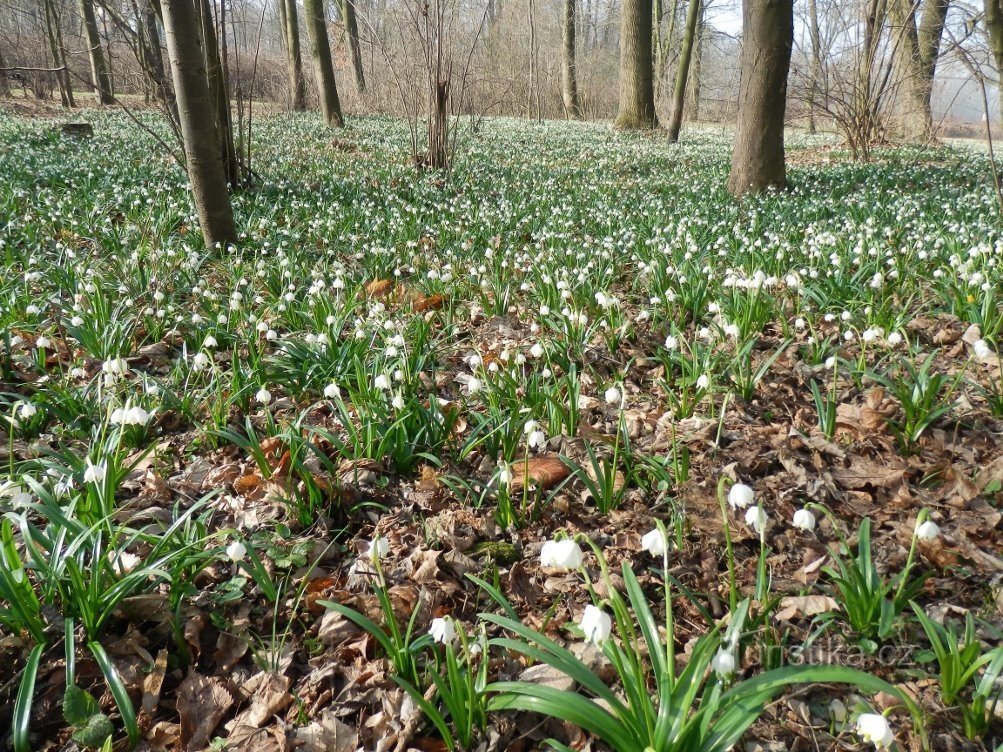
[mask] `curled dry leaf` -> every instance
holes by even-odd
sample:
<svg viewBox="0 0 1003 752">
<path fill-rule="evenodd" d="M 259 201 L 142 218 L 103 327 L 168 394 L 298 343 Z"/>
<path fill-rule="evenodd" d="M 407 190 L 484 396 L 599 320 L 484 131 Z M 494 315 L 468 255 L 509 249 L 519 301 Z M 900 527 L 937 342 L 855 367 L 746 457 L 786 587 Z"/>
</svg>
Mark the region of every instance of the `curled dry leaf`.
<svg viewBox="0 0 1003 752">
<path fill-rule="evenodd" d="M 393 281 L 389 279 L 377 279 L 368 283 L 365 288 L 367 296 L 371 298 L 383 298 L 388 296 L 393 290 Z"/>
<path fill-rule="evenodd" d="M 773 616 L 778 621 L 789 621 L 797 617 L 809 617 L 828 612 L 839 610 L 839 604 L 835 599 L 829 596 L 817 595 L 809 596 L 794 596 L 781 598 L 779 609 Z"/>
<path fill-rule="evenodd" d="M 569 474 L 569 469 L 556 455 L 542 455 L 513 463 L 511 467 L 512 480 L 509 485 L 510 490 L 514 492 L 522 490 L 527 484 L 536 486 L 542 489 L 547 489 L 563 481 Z"/>
</svg>

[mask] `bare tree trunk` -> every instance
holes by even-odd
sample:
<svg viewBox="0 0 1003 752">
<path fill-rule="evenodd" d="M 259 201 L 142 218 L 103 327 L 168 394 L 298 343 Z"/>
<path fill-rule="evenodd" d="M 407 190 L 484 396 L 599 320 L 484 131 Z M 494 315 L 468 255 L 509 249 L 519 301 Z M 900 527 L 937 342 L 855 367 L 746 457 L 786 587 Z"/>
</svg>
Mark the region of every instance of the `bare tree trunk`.
<svg viewBox="0 0 1003 752">
<path fill-rule="evenodd" d="M 542 119 L 539 104 L 539 98 L 536 94 L 539 85 L 538 78 L 538 60 L 535 15 L 535 0 L 528 0 L 527 5 L 529 32 L 530 58 L 529 63 L 529 84 L 527 109 L 529 118 L 534 119 L 533 109 L 536 105 L 536 119 Z"/>
<path fill-rule="evenodd" d="M 305 87 L 303 75 L 297 7 L 296 0 L 279 0 L 284 6 L 285 27 L 283 28 L 287 61 L 287 72 L 289 91 L 289 107 L 295 111 L 302 111 L 306 109 L 305 98 Z"/>
<path fill-rule="evenodd" d="M 902 93 L 902 133 L 908 140 L 926 142 L 932 138 L 932 116 L 930 99 L 932 88 L 932 80 L 928 85 L 923 74 L 914 6 L 911 0 L 892 0 L 888 9 L 894 38 L 893 45 Z"/>
<path fill-rule="evenodd" d="M 695 47 L 693 53 L 692 69 L 688 86 L 689 94 L 687 98 L 689 116 L 694 122 L 699 121 L 701 114 L 700 102 L 701 98 L 704 55 L 704 43 L 706 27 L 705 21 L 706 5 L 702 3 L 697 24 Z"/>
<path fill-rule="evenodd" d="M 44 0 L 45 26 L 54 68 L 61 68 L 55 74 L 61 97 L 62 106 L 68 108 L 74 108 L 75 106 L 72 84 L 66 64 L 65 48 L 62 41 L 62 36 L 57 15 L 52 0 Z"/>
<path fill-rule="evenodd" d="M 931 85 L 935 76 L 943 33 L 950 4 L 950 0 L 927 0 L 918 31 L 920 56 L 923 76 Z"/>
<path fill-rule="evenodd" d="M 562 92 L 564 105 L 567 116 L 576 119 L 582 119 L 582 112 L 579 100 L 576 66 L 576 32 L 577 0 L 563 0 L 562 27 Z"/>
<path fill-rule="evenodd" d="M 215 110 L 215 133 L 227 181 L 232 187 L 241 183 L 240 168 L 234 143 L 228 81 L 222 64 L 213 10 L 213 0 L 195 0 L 199 5 L 201 20 L 202 42 L 204 49 L 204 60 L 209 91 Z"/>
<path fill-rule="evenodd" d="M 738 105 L 738 121 L 728 191 L 736 196 L 749 192 L 757 192 L 770 188 L 782 188 L 786 186 L 784 143 L 784 123 L 788 76 L 793 43 L 793 0 L 743 0 L 743 36 L 740 60 L 740 87 Z"/>
<path fill-rule="evenodd" d="M 1003 0 L 984 0 L 984 13 L 991 49 L 996 66 L 1000 92 L 999 103 L 1001 110 L 1001 122 L 1003 122 Z"/>
<path fill-rule="evenodd" d="M 6 71 L 7 64 L 4 58 L 2 49 L 0 49 L 0 98 L 9 98 L 11 95 L 11 91 Z"/>
<path fill-rule="evenodd" d="M 352 62 L 353 70 L 357 91 L 361 94 L 365 93 L 366 87 L 359 35 L 358 23 L 355 4 L 355 0 L 342 0 L 341 9 L 347 35 Z"/>
<path fill-rule="evenodd" d="M 808 22 L 811 51 L 811 55 L 807 93 L 808 118 L 807 129 L 809 133 L 814 134 L 816 130 L 815 112 L 818 99 L 821 67 L 821 37 L 818 17 L 817 0 L 808 0 Z"/>
<path fill-rule="evenodd" d="M 310 48 L 310 53 L 313 64 L 322 114 L 325 124 L 330 127 L 344 127 L 344 122 L 335 77 L 335 73 L 332 60 L 324 4 L 324 0 L 304 0 L 304 10 Z M 347 5 L 351 0 L 346 0 Z"/>
<path fill-rule="evenodd" d="M 657 123 L 654 101 L 652 39 L 652 27 L 653 17 L 652 0 L 623 0 L 621 5 L 620 32 L 619 99 L 615 127 L 622 129 L 650 129 L 656 127 Z"/>
<path fill-rule="evenodd" d="M 93 0 L 79 0 L 79 8 L 86 38 L 93 82 L 98 104 L 106 105 L 114 102 L 111 80 L 104 57 L 104 52 L 97 24 Z"/>
<path fill-rule="evenodd" d="M 216 247 L 224 248 L 237 240 L 231 204 L 227 190 L 227 181 L 216 134 L 216 112 L 209 88 L 205 49 L 202 44 L 199 15 L 192 0 L 163 0 L 162 7 L 165 34 L 177 99 L 189 178 L 202 232 L 208 249 Z"/>
<path fill-rule="evenodd" d="M 677 68 L 676 79 L 671 106 L 670 119 L 668 126 L 668 139 L 670 143 L 677 143 L 682 123 L 686 88 L 699 17 L 701 12 L 701 0 L 690 0 L 687 12 L 686 24 L 680 50 L 680 54 Z"/>
</svg>

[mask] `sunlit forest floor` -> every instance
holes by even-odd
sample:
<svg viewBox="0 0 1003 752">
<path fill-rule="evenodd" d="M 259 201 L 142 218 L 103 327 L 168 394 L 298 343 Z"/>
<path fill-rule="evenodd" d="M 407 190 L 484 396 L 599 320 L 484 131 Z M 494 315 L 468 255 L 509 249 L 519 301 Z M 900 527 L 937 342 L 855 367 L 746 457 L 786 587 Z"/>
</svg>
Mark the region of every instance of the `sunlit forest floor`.
<svg viewBox="0 0 1003 752">
<path fill-rule="evenodd" d="M 691 131 L 674 147 L 661 136 L 617 133 L 604 124 L 461 119 L 453 171 L 416 175 L 404 123 L 379 117 L 352 118 L 346 130 L 325 131 L 316 115 L 277 115 L 253 122 L 253 187 L 232 195 L 242 244 L 223 253 L 204 249 L 183 172 L 156 140 L 121 113 L 78 112 L 94 137 L 65 138 L 56 120 L 0 114 L 0 512 L 0 748 L 335 750 L 668 750 L 902 748 L 995 749 L 1003 730 L 995 702 L 1001 693 L 1003 408 L 1000 210 L 984 150 L 883 148 L 856 164 L 832 136 L 788 138 L 790 191 L 735 201 L 724 192 L 731 149 L 721 129 Z M 144 122 L 170 144 L 169 130 L 147 112 Z"/>
</svg>

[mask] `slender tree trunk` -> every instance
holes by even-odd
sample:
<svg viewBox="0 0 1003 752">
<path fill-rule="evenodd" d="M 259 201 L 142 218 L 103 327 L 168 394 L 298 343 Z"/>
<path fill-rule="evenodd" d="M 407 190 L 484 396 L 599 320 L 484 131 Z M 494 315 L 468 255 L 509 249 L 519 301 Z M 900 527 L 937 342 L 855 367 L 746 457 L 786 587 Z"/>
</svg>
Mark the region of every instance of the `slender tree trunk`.
<svg viewBox="0 0 1003 752">
<path fill-rule="evenodd" d="M 356 86 L 359 94 L 365 94 L 366 87 L 360 42 L 355 0 L 342 0 L 341 9 L 347 35 Z"/>
<path fill-rule="evenodd" d="M 202 44 L 199 15 L 192 0 L 163 0 L 162 8 L 167 46 L 177 100 L 189 178 L 201 229 L 207 248 L 224 248 L 237 240 L 232 210 L 227 189 L 227 180 L 216 134 L 216 109 L 210 91 L 205 49 Z"/>
<path fill-rule="evenodd" d="M 215 134 L 220 155 L 227 181 L 232 186 L 238 186 L 241 180 L 239 164 L 237 159 L 233 133 L 229 94 L 229 84 L 222 65 L 212 4 L 214 0 L 194 0 L 199 3 L 204 60 L 209 91 L 214 107 Z"/>
<path fill-rule="evenodd" d="M 112 104 L 114 100 L 110 75 L 107 68 L 101 39 L 98 28 L 94 7 L 93 0 L 79 0 L 79 8 L 84 29 L 94 86 L 98 104 L 103 105 Z"/>
<path fill-rule="evenodd" d="M 821 38 L 817 7 L 817 0 L 808 0 L 808 18 L 811 53 L 807 98 L 808 112 L 808 132 L 814 134 L 816 129 L 815 111 L 819 94 L 819 89 L 821 66 Z"/>
<path fill-rule="evenodd" d="M 692 71 L 689 78 L 692 83 L 688 83 L 689 96 L 687 97 L 689 117 L 695 122 L 699 121 L 701 114 L 701 101 L 704 54 L 704 43 L 706 26 L 705 21 L 706 5 L 702 3 L 697 25 L 695 45 L 693 53 Z"/>
<path fill-rule="evenodd" d="M 579 100 L 576 66 L 576 46 L 577 0 L 563 0 L 562 27 L 562 92 L 564 105 L 567 116 L 574 119 L 582 119 L 582 112 Z"/>
<path fill-rule="evenodd" d="M 738 105 L 738 119 L 731 171 L 728 183 L 728 191 L 734 196 L 768 189 L 786 187 L 784 144 L 784 124 L 788 76 L 793 43 L 793 0 L 743 0 L 743 36 L 740 60 L 740 87 Z"/>
<path fill-rule="evenodd" d="M 1003 0 L 984 0 L 984 13 L 991 49 L 996 66 L 1000 92 L 999 101 L 1001 112 L 1001 123 L 1003 123 Z"/>
<path fill-rule="evenodd" d="M 623 129 L 650 129 L 656 127 L 657 123 L 654 100 L 652 40 L 652 27 L 653 17 L 652 0 L 623 0 L 621 6 L 620 33 L 619 101 L 615 127 Z"/>
<path fill-rule="evenodd" d="M 11 91 L 6 71 L 7 64 L 3 55 L 3 50 L 0 48 L 0 98 L 7 98 L 11 96 Z"/>
<path fill-rule="evenodd" d="M 52 0 L 44 0 L 45 26 L 54 68 L 61 68 L 55 75 L 61 98 L 62 106 L 68 108 L 74 108 L 75 104 L 71 80 L 66 64 L 65 49 L 62 42 L 62 36 L 59 24 L 59 20 L 56 15 Z"/>
<path fill-rule="evenodd" d="M 535 96 L 538 85 L 538 63 L 535 16 L 535 0 L 528 0 L 527 5 L 530 53 L 529 66 L 529 84 L 527 108 L 529 118 L 534 119 L 534 104 L 538 105 L 539 101 Z M 536 110 L 536 118 L 543 118 L 537 105 Z"/>
<path fill-rule="evenodd" d="M 324 0 L 304 0 L 304 11 L 310 48 L 310 53 L 313 64 L 322 114 L 325 124 L 330 127 L 343 127 L 344 123 L 335 77 L 335 73 L 331 55 Z"/>
<path fill-rule="evenodd" d="M 690 0 L 687 13 L 685 30 L 681 45 L 668 127 L 668 139 L 670 143 L 676 143 L 679 137 L 683 116 L 686 88 L 699 19 L 701 11 L 701 0 Z"/>
<path fill-rule="evenodd" d="M 285 25 L 284 30 L 287 61 L 287 72 L 289 91 L 289 107 L 295 111 L 302 111 L 306 109 L 305 98 L 305 88 L 303 75 L 297 7 L 297 0 L 279 0 L 284 6 Z"/>
<path fill-rule="evenodd" d="M 146 2 L 142 14 L 148 48 L 146 55 L 150 66 L 150 74 L 159 99 L 169 108 L 175 121 L 177 120 L 176 106 L 169 82 L 169 77 L 165 68 L 161 45 L 161 36 L 157 14 L 152 2 Z"/>
</svg>

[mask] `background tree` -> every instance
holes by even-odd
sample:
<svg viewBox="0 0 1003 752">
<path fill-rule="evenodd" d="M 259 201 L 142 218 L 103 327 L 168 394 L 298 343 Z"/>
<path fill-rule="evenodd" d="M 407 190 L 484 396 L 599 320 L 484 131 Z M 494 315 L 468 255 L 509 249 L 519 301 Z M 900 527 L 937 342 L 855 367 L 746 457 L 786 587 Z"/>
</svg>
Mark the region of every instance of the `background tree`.
<svg viewBox="0 0 1003 752">
<path fill-rule="evenodd" d="M 619 101 L 615 127 L 623 129 L 650 129 L 657 125 L 654 96 L 652 41 L 653 33 L 653 11 L 652 0 L 623 0 L 621 5 L 620 38 L 621 55 L 619 69 Z"/>
<path fill-rule="evenodd" d="M 326 126 L 342 127 L 344 123 L 336 82 L 329 41 L 324 0 L 304 0 L 304 10 L 312 60 L 316 80 L 322 115 Z"/>
<path fill-rule="evenodd" d="M 999 105 L 1001 112 L 1001 119 L 1003 119 L 1003 0 L 984 0 L 984 16 L 988 34 L 990 49 L 995 63 L 999 85 Z"/>
<path fill-rule="evenodd" d="M 163 23 L 175 90 L 188 174 L 200 225 L 207 248 L 224 247 L 237 241 L 237 236 L 227 186 L 227 178 L 216 132 L 216 108 L 210 92 L 206 59 L 199 16 L 192 0 L 162 0 Z"/>
<path fill-rule="evenodd" d="M 55 74 L 63 106 L 69 108 L 76 107 L 75 103 L 72 84 L 66 58 L 66 52 L 63 42 L 59 18 L 53 0 L 43 0 L 43 11 L 45 19 L 45 27 L 53 68 L 57 69 Z"/>
<path fill-rule="evenodd" d="M 353 73 L 357 91 L 361 94 L 365 94 L 366 86 L 362 57 L 356 8 L 354 0 L 342 0 L 340 7 L 347 37 L 351 57 Z"/>
<path fill-rule="evenodd" d="M 676 79 L 673 93 L 668 131 L 668 138 L 670 143 L 677 143 L 682 122 L 689 69 L 697 34 L 697 27 L 701 12 L 701 0 L 690 0 L 688 7 L 686 21 L 677 68 Z"/>
<path fill-rule="evenodd" d="M 93 84 L 98 103 L 104 105 L 114 103 L 114 98 L 111 77 L 106 62 L 102 42 L 97 23 L 93 0 L 79 0 L 79 11 L 83 25 L 92 75 Z"/>
<path fill-rule="evenodd" d="M 733 196 L 786 186 L 784 143 L 784 125 L 788 77 L 793 44 L 793 0 L 743 0 L 743 35 L 740 62 L 741 77 L 739 90 L 738 119 L 728 190 Z"/>
<path fill-rule="evenodd" d="M 579 99 L 576 66 L 576 38 L 577 16 L 577 0 L 562 0 L 562 96 L 567 116 L 576 119 L 581 119 L 583 115 Z"/>
<path fill-rule="evenodd" d="M 296 0 L 278 0 L 283 8 L 283 14 L 279 17 L 285 21 L 283 30 L 285 45 L 290 108 L 295 111 L 301 111 L 306 109 L 305 96 L 305 87 L 303 75 L 297 5 Z"/>
<path fill-rule="evenodd" d="M 921 21 L 917 23 L 918 2 L 911 0 L 890 0 L 890 18 L 896 37 L 894 49 L 902 91 L 902 128 L 904 137 L 919 141 L 928 141 L 933 138 L 932 95 L 934 78 L 941 40 L 949 4 L 946 0 L 927 0 L 923 7 Z"/>
</svg>

